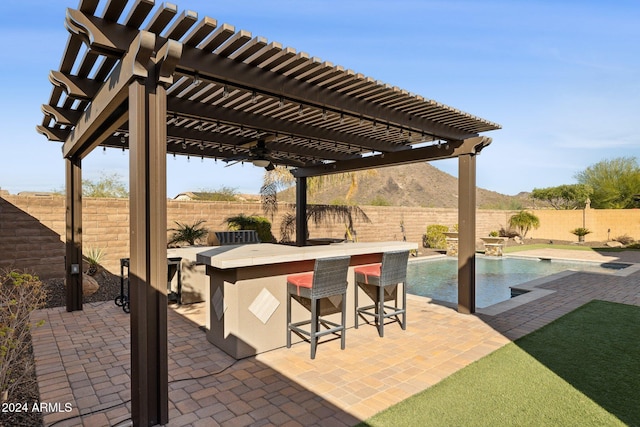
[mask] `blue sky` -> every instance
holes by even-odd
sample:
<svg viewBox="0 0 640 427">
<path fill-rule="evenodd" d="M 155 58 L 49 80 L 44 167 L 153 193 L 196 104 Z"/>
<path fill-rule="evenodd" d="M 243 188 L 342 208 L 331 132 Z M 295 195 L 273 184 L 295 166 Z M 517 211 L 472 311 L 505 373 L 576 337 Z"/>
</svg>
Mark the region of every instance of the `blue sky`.
<svg viewBox="0 0 640 427">
<path fill-rule="evenodd" d="M 575 182 L 574 175 L 600 160 L 623 156 L 640 156 L 640 2 L 630 1 L 508 0 L 503 1 L 357 0 L 296 0 L 255 1 L 174 0 L 180 10 L 189 9 L 231 25 L 333 63 L 500 124 L 504 129 L 486 133 L 494 142 L 478 156 L 477 186 L 507 194 Z M 20 191 L 48 191 L 64 188 L 64 168 L 60 143 L 49 142 L 34 129 L 42 120 L 41 105 L 48 102 L 51 91 L 47 73 L 58 68 L 68 34 L 64 27 L 65 9 L 79 6 L 76 0 L 4 0 L 0 23 L 0 87 L 2 95 L 0 188 L 14 194 Z M 257 193 L 261 184 L 263 170 L 248 164 L 225 168 L 218 162 L 167 158 L 169 198 L 184 191 L 231 187 L 240 192 Z M 128 155 L 112 149 L 95 151 L 83 161 L 83 178 L 97 180 L 103 174 L 118 173 L 126 182 L 128 175 Z M 442 170 L 457 176 L 457 160 L 431 163 Z M 99 12 L 107 1 L 101 0 Z"/>
</svg>

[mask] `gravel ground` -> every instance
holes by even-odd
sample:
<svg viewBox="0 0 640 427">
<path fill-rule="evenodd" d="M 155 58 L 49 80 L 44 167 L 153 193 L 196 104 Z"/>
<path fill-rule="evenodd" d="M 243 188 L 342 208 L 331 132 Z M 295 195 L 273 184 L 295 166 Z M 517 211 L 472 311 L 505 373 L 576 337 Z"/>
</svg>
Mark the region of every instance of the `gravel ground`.
<svg viewBox="0 0 640 427">
<path fill-rule="evenodd" d="M 101 270 L 93 276 L 96 280 L 100 287 L 93 295 L 83 298 L 83 303 L 98 302 L 112 300 L 120 294 L 120 277 L 112 274 L 104 270 Z M 44 280 L 43 283 L 47 290 L 47 299 L 46 308 L 66 306 L 66 292 L 63 278 Z"/>
</svg>

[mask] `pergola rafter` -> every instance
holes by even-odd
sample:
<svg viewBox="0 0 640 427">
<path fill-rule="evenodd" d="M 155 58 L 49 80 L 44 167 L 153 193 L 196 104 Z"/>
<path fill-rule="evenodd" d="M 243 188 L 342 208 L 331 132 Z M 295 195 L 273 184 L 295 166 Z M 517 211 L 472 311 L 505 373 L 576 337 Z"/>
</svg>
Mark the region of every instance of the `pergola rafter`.
<svg viewBox="0 0 640 427">
<path fill-rule="evenodd" d="M 297 215 L 296 236 L 298 246 L 306 243 L 306 181 L 308 177 L 416 162 L 458 157 L 460 170 L 459 189 L 460 207 L 459 312 L 475 312 L 475 157 L 492 140 L 480 133 L 500 129 L 499 125 L 455 109 L 258 36 L 187 10 L 180 13 L 175 5 L 167 2 L 156 8 L 153 0 L 107 0 L 101 16 L 95 15 L 101 0 L 81 0 L 79 8 L 67 10 L 65 25 L 70 34 L 59 68 L 48 76 L 53 86 L 49 103 L 42 106 L 43 122 L 36 129 L 50 140 L 63 142 L 67 179 L 67 216 L 66 251 L 67 311 L 82 309 L 82 279 L 81 160 L 99 146 L 129 150 L 130 178 L 130 273 L 132 280 L 132 403 L 134 426 L 167 423 L 166 286 L 166 160 L 167 154 L 288 166 L 296 178 Z"/>
</svg>

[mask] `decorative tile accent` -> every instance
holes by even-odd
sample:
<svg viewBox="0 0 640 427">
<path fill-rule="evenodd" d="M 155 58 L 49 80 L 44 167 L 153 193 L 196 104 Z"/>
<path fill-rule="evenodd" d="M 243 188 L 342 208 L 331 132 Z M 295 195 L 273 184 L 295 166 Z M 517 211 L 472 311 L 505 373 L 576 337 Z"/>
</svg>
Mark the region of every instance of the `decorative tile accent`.
<svg viewBox="0 0 640 427">
<path fill-rule="evenodd" d="M 218 287 L 214 293 L 212 301 L 212 305 L 217 318 L 219 322 L 223 316 L 225 311 L 226 311 L 227 307 L 224 301 L 223 295 L 219 287 Z"/>
<path fill-rule="evenodd" d="M 281 303 L 264 287 L 262 290 L 249 307 L 249 311 L 257 317 L 263 324 L 267 323 L 269 319 Z"/>
</svg>

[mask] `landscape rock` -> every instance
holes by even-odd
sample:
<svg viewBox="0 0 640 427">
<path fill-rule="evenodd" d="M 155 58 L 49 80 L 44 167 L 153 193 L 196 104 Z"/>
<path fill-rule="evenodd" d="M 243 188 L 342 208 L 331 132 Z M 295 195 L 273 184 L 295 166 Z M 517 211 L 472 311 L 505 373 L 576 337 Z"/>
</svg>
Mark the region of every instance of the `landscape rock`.
<svg viewBox="0 0 640 427">
<path fill-rule="evenodd" d="M 89 296 L 94 294 L 99 288 L 100 287 L 98 283 L 95 278 L 86 274 L 83 274 L 83 296 Z"/>
<path fill-rule="evenodd" d="M 617 248 L 621 248 L 625 246 L 620 242 L 614 241 L 609 241 L 604 244 L 608 247 Z"/>
<path fill-rule="evenodd" d="M 93 295 L 100 287 L 98 283 L 95 278 L 83 272 L 82 285 L 83 283 L 83 296 L 87 297 Z M 65 282 L 65 288 L 66 286 L 66 280 Z"/>
</svg>

